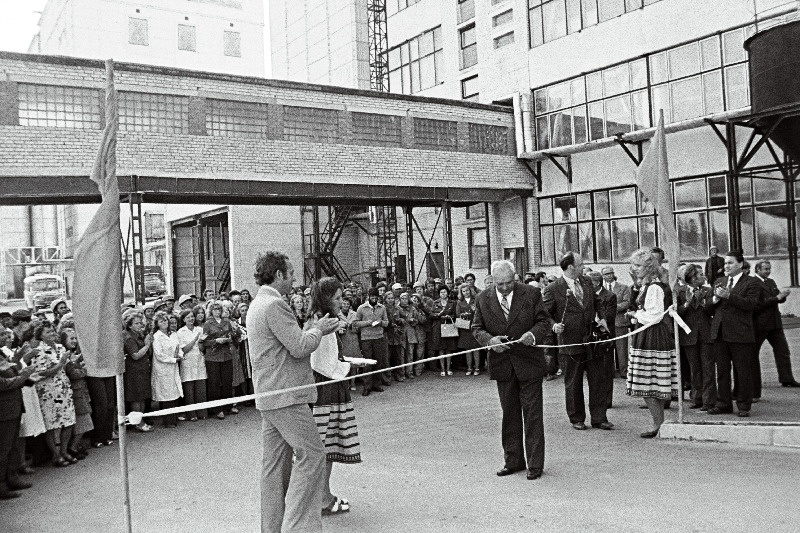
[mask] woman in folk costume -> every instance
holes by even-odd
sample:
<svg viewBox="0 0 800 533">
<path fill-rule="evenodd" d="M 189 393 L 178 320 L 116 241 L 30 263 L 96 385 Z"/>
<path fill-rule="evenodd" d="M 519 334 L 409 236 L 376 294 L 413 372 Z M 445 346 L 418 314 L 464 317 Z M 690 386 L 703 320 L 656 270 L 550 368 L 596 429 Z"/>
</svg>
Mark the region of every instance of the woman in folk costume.
<svg viewBox="0 0 800 533">
<path fill-rule="evenodd" d="M 672 319 L 664 313 L 672 303 L 671 290 L 668 284 L 661 281 L 664 277 L 663 270 L 649 249 L 640 249 L 631 256 L 631 272 L 636 276 L 641 288 L 636 300 L 636 311 L 628 312 L 640 326 L 652 325 L 640 333 L 633 336 L 628 368 L 626 394 L 644 398 L 653 420 L 653 429 L 641 434 L 641 438 L 652 438 L 656 436 L 664 420 L 664 411 L 665 403 L 677 398 L 679 391 L 674 335 Z"/>
<path fill-rule="evenodd" d="M 346 380 L 337 382 L 319 386 L 317 401 L 313 407 L 314 418 L 325 447 L 327 460 L 324 482 L 324 499 L 325 505 L 322 510 L 323 515 L 336 514 L 349 511 L 349 502 L 333 494 L 330 487 L 330 478 L 334 462 L 347 463 L 361 463 L 360 449 L 353 405 Z M 317 383 L 346 378 L 353 364 L 341 361 L 339 335 L 334 332 L 323 337 L 318 348 L 311 354 L 311 364 Z M 313 285 L 310 311 L 306 329 L 310 328 L 322 317 L 328 315 L 332 317 L 339 316 L 341 329 L 346 328 L 346 322 L 340 312 L 341 306 L 342 290 L 340 282 L 333 278 L 322 278 Z"/>
</svg>

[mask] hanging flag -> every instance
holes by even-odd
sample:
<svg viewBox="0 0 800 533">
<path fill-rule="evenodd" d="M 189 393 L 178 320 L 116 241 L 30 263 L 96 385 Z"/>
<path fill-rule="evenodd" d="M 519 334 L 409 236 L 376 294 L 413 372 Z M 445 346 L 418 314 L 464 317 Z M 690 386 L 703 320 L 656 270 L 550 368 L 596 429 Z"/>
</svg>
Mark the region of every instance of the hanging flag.
<svg viewBox="0 0 800 533">
<path fill-rule="evenodd" d="M 110 59 L 106 64 L 107 81 L 105 111 L 106 122 L 96 160 L 90 177 L 97 185 L 102 197 L 101 205 L 82 236 L 74 257 L 73 307 L 77 337 L 85 360 L 88 375 L 94 377 L 109 377 L 121 374 L 124 370 L 124 363 L 120 304 L 121 288 L 121 273 L 120 244 L 121 240 L 119 191 L 116 173 L 116 145 L 118 126 L 117 101 L 113 77 L 113 63 Z"/>
<path fill-rule="evenodd" d="M 665 252 L 665 256 L 669 265 L 669 285 L 673 286 L 677 278 L 680 251 L 673 213 L 672 195 L 670 188 L 667 154 L 666 138 L 663 120 L 663 110 L 661 110 L 657 128 L 648 150 L 636 172 L 636 183 L 643 196 L 652 203 L 658 216 L 659 245 Z"/>
</svg>

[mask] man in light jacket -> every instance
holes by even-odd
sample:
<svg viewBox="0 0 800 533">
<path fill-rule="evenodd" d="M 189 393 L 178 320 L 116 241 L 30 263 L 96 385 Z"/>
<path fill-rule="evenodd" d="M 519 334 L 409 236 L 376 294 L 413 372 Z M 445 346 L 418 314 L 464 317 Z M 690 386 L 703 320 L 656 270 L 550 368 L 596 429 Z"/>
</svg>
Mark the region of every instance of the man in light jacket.
<svg viewBox="0 0 800 533">
<path fill-rule="evenodd" d="M 323 505 L 322 483 L 325 469 L 325 452 L 309 407 L 317 398 L 316 387 L 256 398 L 256 407 L 261 412 L 263 449 L 261 484 L 261 532 L 275 533 L 296 531 L 322 532 L 321 512 Z M 338 329 L 338 319 L 325 316 L 305 332 L 300 329 L 289 306 L 282 298 L 294 286 L 293 266 L 284 253 L 269 251 L 257 259 L 255 278 L 260 288 L 248 311 L 248 335 L 255 393 L 275 391 L 314 383 L 309 355 L 319 346 L 321 337 Z"/>
</svg>

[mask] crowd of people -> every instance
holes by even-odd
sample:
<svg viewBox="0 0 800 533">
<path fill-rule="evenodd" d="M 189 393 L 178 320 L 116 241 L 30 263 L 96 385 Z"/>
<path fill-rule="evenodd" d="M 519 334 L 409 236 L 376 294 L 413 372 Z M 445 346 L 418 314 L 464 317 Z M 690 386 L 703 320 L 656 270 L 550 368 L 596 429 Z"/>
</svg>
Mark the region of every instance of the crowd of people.
<svg viewBox="0 0 800 533">
<path fill-rule="evenodd" d="M 618 280 L 613 268 L 604 266 L 598 273 L 583 264 L 578 254 L 568 253 L 561 260 L 562 277 L 539 272 L 513 276 L 513 282 L 539 288 L 543 307 L 553 324 L 536 343 L 563 347 L 546 349 L 542 372 L 548 381 L 564 375 L 567 415 L 573 429 L 587 429 L 582 375 L 588 375 L 590 426 L 613 430 L 606 411 L 612 407 L 613 378 L 625 379 L 627 394 L 642 397 L 653 418 L 653 428 L 641 436 L 655 437 L 664 418 L 664 411 L 682 390 L 689 390 L 690 406 L 712 414 L 732 413 L 735 400 L 738 415 L 745 418 L 762 395 L 758 352 L 765 339 L 772 345 L 782 385 L 800 387 L 793 377 L 788 347 L 777 308 L 790 294 L 779 290 L 772 279 L 770 261 L 757 261 L 754 276 L 739 252 L 730 252 L 722 259 L 713 248 L 705 266 L 682 263 L 677 284 L 667 284 L 662 250 L 640 250 L 631 258 L 630 285 Z M 380 282 L 367 289 L 356 283 L 327 287 L 325 301 L 313 299 L 320 286 L 291 286 L 281 295 L 300 331 L 315 327 L 324 314 L 338 318 L 333 350 L 344 360 L 372 359 L 379 373 L 360 378 L 361 364 L 348 364 L 344 389 L 325 394 L 328 408 L 323 414 L 353 411 L 349 394 L 360 383 L 363 397 L 417 377 L 428 370 L 445 379 L 461 371 L 467 376 L 481 376 L 490 361 L 486 343 L 479 343 L 473 330 L 478 293 L 497 290 L 491 275 L 485 277 L 481 291 L 472 272 L 452 279 L 431 279 L 410 284 Z M 20 310 L 0 315 L 0 390 L 3 467 L 0 478 L 0 498 L 11 498 L 30 485 L 21 476 L 32 472 L 29 451 L 45 450 L 52 465 L 63 468 L 86 458 L 90 449 L 112 445 L 116 437 L 116 392 L 107 379 L 87 376 L 67 301 L 54 300 L 49 314 Z M 216 294 L 165 296 L 142 306 L 124 305 L 122 311 L 125 366 L 124 389 L 127 411 L 148 412 L 155 401 L 161 409 L 245 395 L 254 392 L 247 319 L 253 296 L 245 290 Z M 238 413 L 239 405 L 233 405 L 162 417 L 163 427 Z M 678 349 L 673 342 L 671 319 L 665 312 L 672 304 L 672 291 L 677 291 L 677 311 L 692 331 L 681 331 Z M 642 325 L 654 326 L 636 336 L 590 345 L 586 343 L 619 337 Z M 356 431 L 355 453 L 333 452 L 342 462 L 358 462 Z M 145 433 L 153 431 L 153 420 L 144 420 L 134 428 Z M 334 513 L 346 509 L 348 503 L 337 498 L 330 506 Z M 674 353 L 684 358 L 683 375 L 677 376 Z M 446 355 L 463 351 L 455 362 Z M 415 362 L 441 356 L 424 364 Z"/>
</svg>

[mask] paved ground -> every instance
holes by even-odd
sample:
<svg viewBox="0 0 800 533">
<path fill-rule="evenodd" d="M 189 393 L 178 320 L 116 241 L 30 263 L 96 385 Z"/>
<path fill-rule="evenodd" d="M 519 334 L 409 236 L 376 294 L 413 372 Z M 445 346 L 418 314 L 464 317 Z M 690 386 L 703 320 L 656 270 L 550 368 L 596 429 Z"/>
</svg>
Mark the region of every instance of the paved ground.
<svg viewBox="0 0 800 533">
<path fill-rule="evenodd" d="M 638 408 L 640 401 L 623 396 L 618 379 L 615 406 L 608 415 L 618 430 L 577 432 L 568 427 L 563 404 L 563 380 L 545 383 L 546 469 L 542 479 L 529 483 L 522 473 L 502 479 L 494 475 L 503 462 L 499 439 L 500 411 L 494 384 L 485 376 L 444 378 L 428 373 L 411 384 L 397 384 L 368 398 L 355 396 L 364 463 L 334 467 L 334 491 L 351 500 L 351 513 L 325 519 L 325 532 L 416 532 L 641 531 L 796 532 L 800 517 L 797 494 L 800 471 L 800 450 L 647 440 L 637 437 L 648 426 L 648 414 Z M 253 407 L 223 421 L 209 420 L 132 436 L 130 446 L 130 475 L 135 532 L 255 532 L 258 528 L 259 417 Z M 0 530 L 5 532 L 122 531 L 117 446 L 93 451 L 89 459 L 67 469 L 42 468 L 31 478 L 35 484 L 21 499 L 0 503 Z M 753 420 L 800 419 L 800 390 L 777 387 L 771 353 L 764 359 L 765 401 L 755 407 Z M 798 333 L 789 342 L 796 345 Z"/>
</svg>

